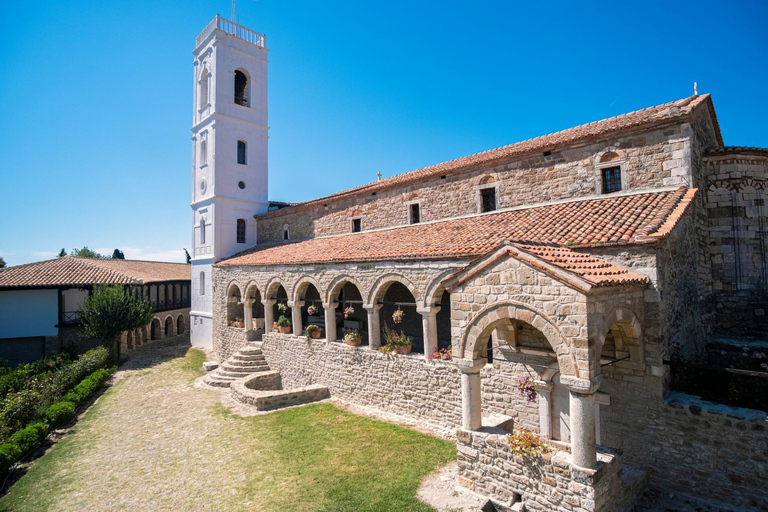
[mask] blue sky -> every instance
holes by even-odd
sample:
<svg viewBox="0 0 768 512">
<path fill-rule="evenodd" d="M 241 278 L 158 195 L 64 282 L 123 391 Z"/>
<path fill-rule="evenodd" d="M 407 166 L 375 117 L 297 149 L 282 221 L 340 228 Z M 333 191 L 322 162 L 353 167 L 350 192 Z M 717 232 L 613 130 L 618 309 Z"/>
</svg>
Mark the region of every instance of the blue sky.
<svg viewBox="0 0 768 512">
<path fill-rule="evenodd" d="M 269 50 L 270 199 L 300 202 L 374 180 L 377 170 L 388 176 L 603 118 L 689 96 L 697 80 L 700 93 L 712 93 L 726 145 L 768 146 L 768 105 L 762 98 L 768 87 L 768 3 L 761 1 L 729 2 L 444 2 L 396 1 L 391 2 L 239 0 L 239 23 L 266 35 Z M 183 261 L 182 247 L 190 248 L 192 57 L 194 39 L 217 12 L 229 18 L 230 1 L 7 1 L 0 24 L 6 42 L 0 57 L 0 149 L 1 153 L 0 254 L 11 265 L 53 257 L 60 249 L 87 246 L 105 251 L 120 247 L 128 257 Z"/>
</svg>

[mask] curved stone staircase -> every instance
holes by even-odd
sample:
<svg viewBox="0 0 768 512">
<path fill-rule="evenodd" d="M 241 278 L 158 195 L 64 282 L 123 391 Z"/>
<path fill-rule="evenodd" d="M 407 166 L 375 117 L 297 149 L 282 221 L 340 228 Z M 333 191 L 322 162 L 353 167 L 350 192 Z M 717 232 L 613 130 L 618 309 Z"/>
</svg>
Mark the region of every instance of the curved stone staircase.
<svg viewBox="0 0 768 512">
<path fill-rule="evenodd" d="M 216 369 L 207 374 L 202 381 L 209 385 L 219 387 L 230 387 L 231 382 L 261 372 L 270 371 L 270 368 L 261 350 L 261 342 L 249 342 L 242 348 L 225 361 Z"/>
</svg>

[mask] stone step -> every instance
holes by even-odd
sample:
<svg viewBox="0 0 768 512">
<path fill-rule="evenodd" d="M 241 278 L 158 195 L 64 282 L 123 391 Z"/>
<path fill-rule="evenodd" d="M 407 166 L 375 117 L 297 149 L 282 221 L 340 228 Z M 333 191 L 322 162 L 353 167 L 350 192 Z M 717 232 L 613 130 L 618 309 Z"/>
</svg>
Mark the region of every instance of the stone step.
<svg viewBox="0 0 768 512">
<path fill-rule="evenodd" d="M 268 364 L 266 360 L 262 358 L 263 359 L 250 359 L 252 360 L 238 359 L 231 358 L 221 364 L 227 364 L 235 366 L 240 366 L 244 367 L 251 366 L 262 366 Z"/>
<path fill-rule="evenodd" d="M 265 356 L 260 354 L 256 355 L 257 354 L 245 354 L 245 355 L 237 353 L 231 356 L 230 360 L 251 361 L 261 361 L 265 360 Z"/>
<path fill-rule="evenodd" d="M 270 369 L 267 365 L 263 367 L 256 367 L 245 372 L 239 371 L 232 371 L 220 368 L 220 369 L 215 371 L 219 374 L 217 375 L 232 377 L 236 379 L 241 378 L 253 373 L 264 371 L 270 371 Z"/>
<path fill-rule="evenodd" d="M 237 353 L 243 355 L 261 355 L 262 353 L 261 347 L 252 346 L 248 345 L 238 350 Z"/>
<path fill-rule="evenodd" d="M 268 364 L 265 361 L 261 362 L 254 362 L 258 364 L 247 365 L 235 364 L 228 362 L 223 363 L 220 367 L 220 369 L 227 371 L 249 373 L 256 371 L 261 371 L 262 368 L 268 368 Z"/>
<path fill-rule="evenodd" d="M 230 387 L 230 383 L 236 379 L 235 377 L 231 377 L 223 376 L 217 373 L 212 372 L 203 378 L 203 382 L 211 386 L 218 387 Z"/>
</svg>

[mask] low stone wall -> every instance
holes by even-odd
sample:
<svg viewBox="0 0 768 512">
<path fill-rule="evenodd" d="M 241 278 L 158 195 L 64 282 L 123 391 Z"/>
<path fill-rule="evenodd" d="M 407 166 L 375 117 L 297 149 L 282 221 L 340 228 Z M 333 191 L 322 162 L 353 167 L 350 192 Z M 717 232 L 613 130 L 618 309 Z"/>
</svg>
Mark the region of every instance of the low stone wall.
<svg viewBox="0 0 768 512">
<path fill-rule="evenodd" d="M 459 429 L 457 433 L 459 475 L 461 484 L 481 494 L 490 496 L 504 505 L 512 505 L 521 500 L 527 511 L 556 512 L 585 511 L 614 512 L 622 511 L 629 505 L 644 484 L 643 472 L 634 469 L 626 474 L 620 456 L 615 452 L 603 449 L 598 454 L 598 463 L 595 469 L 584 469 L 572 466 L 568 451 L 549 452 L 539 457 L 524 457 L 514 454 L 504 431 L 472 432 Z"/>
<path fill-rule="evenodd" d="M 459 371 L 449 362 L 429 362 L 422 356 L 396 356 L 374 351 L 365 346 L 354 347 L 335 342 L 329 343 L 322 339 L 308 341 L 306 337 L 269 333 L 263 336 L 262 351 L 271 369 L 280 371 L 283 388 L 287 389 L 319 384 L 328 386 L 331 395 L 357 404 L 425 420 L 444 427 L 453 428 L 461 422 L 461 392 Z"/>
</svg>

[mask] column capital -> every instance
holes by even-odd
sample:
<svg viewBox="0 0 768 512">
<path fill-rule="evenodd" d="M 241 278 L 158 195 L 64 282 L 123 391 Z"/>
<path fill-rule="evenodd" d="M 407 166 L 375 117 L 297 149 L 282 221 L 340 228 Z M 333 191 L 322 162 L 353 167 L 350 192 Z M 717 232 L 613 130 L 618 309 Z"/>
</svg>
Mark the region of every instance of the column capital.
<svg viewBox="0 0 768 512">
<path fill-rule="evenodd" d="M 335 309 L 338 307 L 339 303 L 337 302 L 331 302 L 329 303 L 322 303 L 323 308 L 327 310 L 328 309 Z"/>
<path fill-rule="evenodd" d="M 425 317 L 434 316 L 441 310 L 441 306 L 430 306 L 426 307 L 416 307 L 417 314 L 418 313 Z"/>
<path fill-rule="evenodd" d="M 287 301 L 287 306 L 291 308 L 298 307 L 300 308 L 301 307 L 305 304 L 305 301 L 303 300 L 299 300 L 295 301 Z"/>
<path fill-rule="evenodd" d="M 602 383 L 603 379 L 603 375 L 599 375 L 591 379 L 586 379 L 573 376 L 561 376 L 560 383 L 564 385 L 573 393 L 588 395 L 594 394 Z"/>
<path fill-rule="evenodd" d="M 247 298 L 242 301 L 242 303 L 245 305 L 251 305 L 255 302 L 255 298 Z"/>
<path fill-rule="evenodd" d="M 551 382 L 542 381 L 538 380 L 535 380 L 534 383 L 535 390 L 540 393 L 550 393 L 553 389 L 555 385 Z"/>
<path fill-rule="evenodd" d="M 364 304 L 363 307 L 366 311 L 371 312 L 378 312 L 383 306 L 383 304 L 367 304 L 369 305 Z"/>
<path fill-rule="evenodd" d="M 463 373 L 468 374 L 472 374 L 479 373 L 486 363 L 486 359 L 474 359 L 458 358 L 453 360 L 454 365 Z"/>
<path fill-rule="evenodd" d="M 274 306 L 277 301 L 276 299 L 265 299 L 261 301 L 262 305 L 267 306 Z"/>
</svg>

